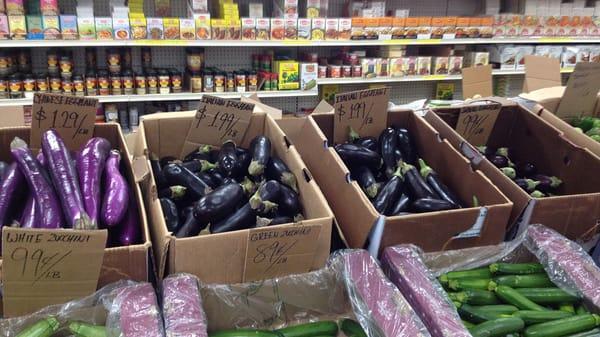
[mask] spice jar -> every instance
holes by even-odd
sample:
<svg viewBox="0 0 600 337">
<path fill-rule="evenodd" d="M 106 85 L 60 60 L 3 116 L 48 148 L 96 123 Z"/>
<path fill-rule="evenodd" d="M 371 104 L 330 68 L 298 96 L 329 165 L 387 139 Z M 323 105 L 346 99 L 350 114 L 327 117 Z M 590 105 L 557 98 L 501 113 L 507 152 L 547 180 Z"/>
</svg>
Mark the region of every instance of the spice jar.
<svg viewBox="0 0 600 337">
<path fill-rule="evenodd" d="M 121 72 L 121 54 L 120 54 L 118 49 L 109 49 L 106 54 L 108 69 L 108 71 L 112 74 Z"/>
<path fill-rule="evenodd" d="M 170 78 L 169 73 L 166 69 L 162 69 L 158 71 L 158 75 L 159 93 L 162 94 L 169 94 L 170 92 Z"/>
<path fill-rule="evenodd" d="M 328 77 L 331 78 L 340 78 L 341 76 L 341 66 L 337 65 L 329 65 L 328 68 Z"/>
<path fill-rule="evenodd" d="M 89 70 L 86 74 L 85 82 L 86 94 L 89 96 L 95 96 L 98 94 L 97 91 L 97 81 L 96 74 L 93 70 Z"/>
<path fill-rule="evenodd" d="M 248 91 L 249 91 L 253 92 L 258 90 L 258 77 L 256 72 L 254 71 L 250 71 L 248 74 L 247 79 L 247 83 Z"/>
<path fill-rule="evenodd" d="M 52 93 L 58 94 L 62 92 L 62 85 L 60 76 L 56 75 L 58 74 L 52 74 L 49 80 L 49 84 L 51 92 Z"/>
<path fill-rule="evenodd" d="M 63 54 L 60 57 L 59 64 L 61 76 L 64 79 L 71 79 L 73 67 L 73 63 L 71 53 L 68 52 Z"/>
<path fill-rule="evenodd" d="M 342 72 L 341 77 L 347 78 L 352 77 L 352 66 L 350 65 L 343 65 L 342 68 Z"/>
<path fill-rule="evenodd" d="M 0 99 L 5 99 L 9 98 L 9 82 L 7 78 L 5 77 L 0 77 Z"/>
<path fill-rule="evenodd" d="M 80 74 L 74 74 L 73 77 L 73 88 L 75 96 L 85 96 L 85 86 L 84 77 Z"/>
<path fill-rule="evenodd" d="M 30 73 L 23 75 L 23 86 L 25 97 L 33 97 L 36 87 L 36 78 Z"/>
<path fill-rule="evenodd" d="M 190 85 L 189 85 L 191 93 L 198 93 L 202 92 L 203 82 L 202 74 L 199 72 L 192 72 L 190 75 Z"/>
<path fill-rule="evenodd" d="M 187 68 L 191 71 L 193 72 L 200 71 L 202 68 L 204 60 L 204 52 L 202 48 L 187 48 L 186 51 L 186 60 Z"/>
<path fill-rule="evenodd" d="M 142 65 L 143 68 L 151 68 L 152 66 L 152 57 L 151 48 L 149 47 L 143 47 L 141 51 Z"/>
<path fill-rule="evenodd" d="M 222 72 L 219 72 L 214 75 L 214 87 L 215 92 L 224 92 L 225 90 L 225 88 L 226 74 Z"/>
<path fill-rule="evenodd" d="M 128 69 L 123 71 L 121 79 L 122 79 L 123 93 L 126 95 L 130 95 L 134 94 L 134 81 L 133 74 L 131 70 Z"/>
<path fill-rule="evenodd" d="M 94 69 L 97 67 L 96 56 L 96 52 L 95 48 L 86 48 L 85 51 L 85 63 L 87 68 L 90 69 Z"/>
<path fill-rule="evenodd" d="M 58 52 L 54 49 L 50 49 L 47 53 L 47 59 L 48 73 L 52 75 L 57 74 L 58 74 L 59 70 L 59 59 Z"/>
<path fill-rule="evenodd" d="M 271 73 L 271 90 L 278 90 L 278 74 L 276 73 Z"/>
<path fill-rule="evenodd" d="M 235 90 L 235 78 L 233 73 L 232 72 L 228 72 L 226 75 L 226 91 L 229 92 L 234 92 Z"/>
<path fill-rule="evenodd" d="M 64 94 L 67 95 L 72 95 L 73 93 L 73 83 L 71 79 L 72 78 L 63 78 L 61 82 L 63 95 Z"/>
<path fill-rule="evenodd" d="M 266 91 L 270 91 L 271 89 L 271 84 L 270 73 L 261 72 L 260 75 L 261 78 L 263 82 L 263 84 L 261 89 Z"/>
<path fill-rule="evenodd" d="M 23 96 L 23 83 L 22 78 L 20 73 L 14 73 L 16 74 L 12 74 L 9 78 L 9 90 L 10 98 L 22 98 Z"/>
<path fill-rule="evenodd" d="M 123 85 L 122 78 L 120 73 L 111 73 L 109 79 L 110 83 L 111 91 L 110 90 L 111 95 L 123 95 Z"/>
<path fill-rule="evenodd" d="M 146 78 L 144 74 L 145 73 L 135 73 L 134 76 L 135 83 L 136 89 L 136 94 L 141 95 L 147 94 L 146 93 L 146 87 L 147 89 L 146 82 Z"/>
<path fill-rule="evenodd" d="M 46 74 L 41 73 L 43 74 L 38 74 L 36 77 L 36 89 L 38 92 L 42 92 L 44 93 L 48 91 L 48 80 Z"/>
<path fill-rule="evenodd" d="M 271 70 L 271 59 L 269 55 L 262 55 L 260 59 L 260 69 L 264 71 L 270 72 Z"/>
<path fill-rule="evenodd" d="M 146 73 L 147 92 L 150 94 L 157 94 L 158 92 L 158 79 L 157 75 L 155 71 L 151 69 L 148 69 Z"/>
<path fill-rule="evenodd" d="M 6 76 L 12 72 L 11 66 L 12 64 L 12 59 L 8 52 L 2 51 L 0 51 L 0 76 Z"/>
<path fill-rule="evenodd" d="M 360 65 L 353 65 L 352 68 L 352 77 L 362 77 L 362 66 Z"/>
<path fill-rule="evenodd" d="M 21 72 L 27 73 L 31 71 L 31 55 L 28 50 L 22 49 L 18 51 L 17 58 L 18 71 Z"/>
<path fill-rule="evenodd" d="M 102 96 L 110 95 L 110 81 L 108 73 L 106 70 L 100 70 L 99 72 L 98 70 L 97 82 L 98 90 L 98 94 Z"/>
<path fill-rule="evenodd" d="M 327 76 L 327 66 L 318 65 L 318 78 L 326 78 Z"/>
<path fill-rule="evenodd" d="M 183 82 L 181 73 L 179 72 L 175 69 L 171 69 L 170 73 L 170 77 L 172 92 L 175 93 L 181 93 L 182 91 L 182 82 Z"/>
<path fill-rule="evenodd" d="M 237 71 L 239 72 L 235 72 L 236 84 L 236 91 L 239 92 L 246 92 L 246 87 L 247 83 L 246 79 L 246 75 L 245 71 Z"/>
<path fill-rule="evenodd" d="M 203 88 L 204 92 L 213 92 L 214 90 L 214 83 L 213 72 L 210 70 L 205 70 L 203 76 Z"/>
</svg>

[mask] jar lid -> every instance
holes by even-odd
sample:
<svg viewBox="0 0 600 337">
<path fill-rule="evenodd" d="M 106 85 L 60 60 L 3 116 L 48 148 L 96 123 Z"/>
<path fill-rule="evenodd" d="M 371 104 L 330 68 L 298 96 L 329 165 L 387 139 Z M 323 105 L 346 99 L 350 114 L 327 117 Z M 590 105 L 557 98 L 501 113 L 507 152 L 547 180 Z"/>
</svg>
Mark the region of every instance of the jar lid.
<svg viewBox="0 0 600 337">
<path fill-rule="evenodd" d="M 98 73 L 98 77 L 108 77 L 108 71 L 107 71 L 103 69 L 101 70 L 99 70 Z"/>
<path fill-rule="evenodd" d="M 133 74 L 132 70 L 128 69 L 127 69 L 122 72 L 122 76 L 124 76 L 131 77 Z"/>
</svg>

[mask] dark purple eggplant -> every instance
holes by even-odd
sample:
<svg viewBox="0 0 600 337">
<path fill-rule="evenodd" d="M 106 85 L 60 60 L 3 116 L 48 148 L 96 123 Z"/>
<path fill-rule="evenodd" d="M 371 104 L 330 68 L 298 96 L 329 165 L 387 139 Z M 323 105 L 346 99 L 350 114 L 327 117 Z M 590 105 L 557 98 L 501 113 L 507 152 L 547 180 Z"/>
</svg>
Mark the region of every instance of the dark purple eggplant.
<svg viewBox="0 0 600 337">
<path fill-rule="evenodd" d="M 248 174 L 248 170 L 250 163 L 252 159 L 252 155 L 248 152 L 244 152 L 238 153 L 238 159 L 235 171 L 235 174 L 236 178 L 240 179 L 244 177 Z"/>
<path fill-rule="evenodd" d="M 249 202 L 253 209 L 257 211 L 260 214 L 268 214 L 277 210 L 278 206 L 277 202 L 281 195 L 281 184 L 274 180 L 269 180 L 260 185 L 257 190 L 251 198 Z"/>
<path fill-rule="evenodd" d="M 458 208 L 460 208 L 461 204 L 460 200 L 442 181 L 438 174 L 431 167 L 427 165 L 423 159 L 418 159 L 420 167 L 420 171 L 421 175 L 432 189 L 441 199 L 449 202 L 453 204 Z"/>
<path fill-rule="evenodd" d="M 252 155 L 252 159 L 250 164 L 248 168 L 248 173 L 252 176 L 262 176 L 270 159 L 271 153 L 271 142 L 269 138 L 265 136 L 259 135 L 254 138 L 251 142 L 250 147 L 250 151 Z"/>
<path fill-rule="evenodd" d="M 295 175 L 291 171 L 287 165 L 279 158 L 275 156 L 272 156 L 269 161 L 267 165 L 266 172 L 266 178 L 271 180 L 275 180 L 291 188 L 297 193 L 298 191 L 297 181 Z"/>
<path fill-rule="evenodd" d="M 194 210 L 194 217 L 202 223 L 212 223 L 220 221 L 233 211 L 243 197 L 243 189 L 239 184 L 235 183 L 221 186 L 216 189 L 212 192 L 201 198 L 196 204 Z"/>
<path fill-rule="evenodd" d="M 25 206 L 20 218 L 19 223 L 20 228 L 35 228 L 37 225 L 37 220 L 38 222 L 35 203 L 35 199 L 31 193 L 27 198 Z"/>
<path fill-rule="evenodd" d="M 180 161 L 176 158 L 172 156 L 165 156 L 159 160 L 161 167 L 164 167 L 169 164 L 173 162 L 178 162 Z"/>
<path fill-rule="evenodd" d="M 135 199 L 132 197 L 129 202 L 131 206 L 128 209 L 126 215 L 121 223 L 115 230 L 118 230 L 117 240 L 116 240 L 119 246 L 128 246 L 137 244 L 141 243 L 142 239 L 141 230 L 141 226 L 139 220 L 139 216 L 138 209 L 135 202 Z"/>
<path fill-rule="evenodd" d="M 186 187 L 190 197 L 196 200 L 204 196 L 212 191 L 211 187 L 203 180 L 187 169 L 176 163 L 171 163 L 163 168 L 163 173 L 169 185 L 180 185 Z"/>
<path fill-rule="evenodd" d="M 175 233 L 176 238 L 183 238 L 195 236 L 199 234 L 203 229 L 207 227 L 208 223 L 201 224 L 193 215 L 194 207 L 190 205 L 183 210 L 184 215 L 183 216 L 184 220 Z"/>
<path fill-rule="evenodd" d="M 280 183 L 280 195 L 277 200 L 278 206 L 278 212 L 282 215 L 287 215 L 293 217 L 301 213 L 301 204 L 299 199 L 299 195 L 293 190 L 286 185 Z"/>
<path fill-rule="evenodd" d="M 0 161 L 0 178 L 1 180 L 4 175 L 4 174 L 9 165 L 5 162 L 4 161 Z"/>
<path fill-rule="evenodd" d="M 548 196 L 544 193 L 538 190 L 534 190 L 534 191 L 530 193 L 530 196 L 534 198 L 543 198 Z"/>
<path fill-rule="evenodd" d="M 43 172 L 43 169 L 37 160 L 35 159 L 27 145 L 22 139 L 16 137 L 11 143 L 11 153 L 18 165 L 18 167 L 28 184 L 29 189 L 36 199 L 36 205 L 40 215 L 40 228 L 49 229 L 60 228 L 64 223 L 62 211 L 58 198 L 51 183 Z"/>
<path fill-rule="evenodd" d="M 417 155 L 416 147 L 410 133 L 407 129 L 401 128 L 397 128 L 396 131 L 398 138 L 397 146 L 399 147 L 403 155 L 404 161 L 412 165 L 416 165 Z"/>
<path fill-rule="evenodd" d="M 513 180 L 516 178 L 516 172 L 514 168 L 510 167 L 503 167 L 499 168 L 502 172 L 505 175 L 509 178 Z"/>
<path fill-rule="evenodd" d="M 192 160 L 205 160 L 210 161 L 210 157 L 209 154 L 212 148 L 210 145 L 202 145 L 196 150 L 188 154 L 184 157 L 184 162 Z"/>
<path fill-rule="evenodd" d="M 394 150 L 394 155 L 396 162 L 396 164 L 400 162 L 404 162 L 404 158 L 402 152 L 399 147 L 396 147 L 395 152 Z"/>
<path fill-rule="evenodd" d="M 539 182 L 539 183 L 536 187 L 537 190 L 546 194 L 554 192 L 562 184 L 562 180 L 555 176 L 549 176 L 541 174 L 535 174 L 530 178 Z"/>
<path fill-rule="evenodd" d="M 181 163 L 182 166 L 193 172 L 204 172 L 208 170 L 214 169 L 218 166 L 206 160 L 189 160 L 191 161 L 186 161 Z"/>
<path fill-rule="evenodd" d="M 339 144 L 334 147 L 336 151 L 340 157 L 348 167 L 367 166 L 372 169 L 377 170 L 382 165 L 382 160 L 379 154 L 364 147 L 352 144 Z"/>
<path fill-rule="evenodd" d="M 293 217 L 282 215 L 277 215 L 276 217 L 270 218 L 257 217 L 257 227 L 273 226 L 278 225 L 292 223 L 298 222 Z"/>
<path fill-rule="evenodd" d="M 493 148 L 489 146 L 478 146 L 477 148 L 480 153 L 487 157 L 491 156 L 495 154 L 496 154 L 496 149 Z"/>
<path fill-rule="evenodd" d="M 85 210 L 92 223 L 92 228 L 98 228 L 99 216 L 102 202 L 101 182 L 106 163 L 107 158 L 111 149 L 111 145 L 106 139 L 99 137 L 95 137 L 88 140 L 76 157 L 79 182 Z M 155 174 L 155 179 L 164 179 L 158 166 L 160 178 Z"/>
<path fill-rule="evenodd" d="M 26 182 L 24 177 L 17 165 L 17 163 L 11 163 L 6 169 L 2 177 L 2 181 L 0 185 L 0 228 L 9 222 L 9 212 L 13 209 L 18 198 L 18 194 L 23 190 L 26 190 Z"/>
<path fill-rule="evenodd" d="M 183 186 L 179 185 L 174 185 L 163 189 L 158 192 L 158 197 L 161 198 L 168 198 L 172 200 L 178 200 L 182 198 L 186 195 L 187 188 Z"/>
<path fill-rule="evenodd" d="M 527 162 L 521 162 L 517 164 L 515 168 L 517 177 L 524 178 L 528 178 L 533 176 L 538 173 L 537 172 L 537 168 L 533 163 Z"/>
<path fill-rule="evenodd" d="M 455 209 L 456 207 L 455 205 L 445 200 L 436 199 L 432 198 L 421 198 L 414 201 L 411 206 L 411 210 L 417 213 L 423 213 Z"/>
<path fill-rule="evenodd" d="M 373 205 L 378 212 L 383 215 L 390 214 L 390 211 L 402 194 L 404 187 L 404 177 L 399 167 L 394 174 L 381 189 L 378 194 L 373 201 Z"/>
<path fill-rule="evenodd" d="M 401 213 L 408 211 L 411 202 L 410 199 L 407 194 L 403 193 L 397 200 L 394 205 L 390 209 L 387 215 L 388 216 L 396 216 L 401 215 Z"/>
<path fill-rule="evenodd" d="M 531 179 L 525 178 L 519 178 L 514 180 L 516 184 L 528 193 L 532 193 L 540 183 Z"/>
<path fill-rule="evenodd" d="M 210 230 L 211 234 L 222 233 L 251 228 L 256 226 L 256 211 L 251 207 L 250 203 L 246 203 L 245 205 L 238 209 L 233 213 L 229 216 L 216 223 L 210 225 Z"/>
<path fill-rule="evenodd" d="M 223 184 L 221 185 L 236 184 L 238 183 L 236 179 L 232 177 L 227 177 L 223 180 Z"/>
<path fill-rule="evenodd" d="M 236 145 L 231 141 L 226 141 L 222 146 L 219 152 L 217 163 L 219 169 L 225 176 L 230 177 L 234 176 L 236 172 L 238 158 L 236 152 Z"/>
<path fill-rule="evenodd" d="M 389 127 L 382 131 L 379 137 L 380 153 L 382 157 L 384 165 L 384 172 L 387 178 L 391 178 L 396 170 L 397 164 L 396 156 L 395 152 L 397 148 L 398 136 L 396 132 L 393 128 Z"/>
<path fill-rule="evenodd" d="M 422 177 L 418 170 L 412 165 L 405 162 L 400 164 L 400 168 L 406 182 L 410 195 L 413 200 L 424 198 L 439 198 L 439 197 L 426 182 Z"/>
<path fill-rule="evenodd" d="M 155 183 L 158 189 L 161 189 L 168 185 L 167 184 L 166 179 L 162 171 L 162 167 L 158 159 L 155 155 L 151 155 L 150 163 Z"/>
<path fill-rule="evenodd" d="M 361 188 L 370 199 L 374 198 L 378 194 L 380 186 L 377 182 L 375 177 L 372 171 L 368 167 L 364 166 L 358 166 L 353 168 L 351 173 L 353 177 L 358 183 Z"/>
<path fill-rule="evenodd" d="M 485 157 L 495 166 L 499 168 L 506 167 L 510 166 L 509 165 L 509 161 L 507 157 L 500 155 L 495 154 Z"/>
<path fill-rule="evenodd" d="M 109 227 L 118 225 L 124 218 L 129 207 L 130 193 L 128 183 L 119 170 L 119 165 L 121 156 L 118 150 L 112 150 L 109 154 L 104 172 L 104 194 L 101 209 L 101 219 L 103 224 Z"/>
<path fill-rule="evenodd" d="M 161 198 L 159 199 L 161 206 L 164 220 L 168 231 L 172 232 L 176 232 L 179 228 L 179 222 L 180 222 L 178 209 L 175 203 L 171 199 L 167 198 Z"/>
<path fill-rule="evenodd" d="M 211 149 L 209 152 L 209 161 L 215 163 L 217 163 L 220 151 L 219 149 Z"/>
<path fill-rule="evenodd" d="M 353 142 L 356 145 L 364 147 L 372 151 L 378 152 L 377 151 L 379 150 L 379 146 L 378 141 L 376 137 L 368 136 L 370 137 L 363 137 Z"/>
</svg>

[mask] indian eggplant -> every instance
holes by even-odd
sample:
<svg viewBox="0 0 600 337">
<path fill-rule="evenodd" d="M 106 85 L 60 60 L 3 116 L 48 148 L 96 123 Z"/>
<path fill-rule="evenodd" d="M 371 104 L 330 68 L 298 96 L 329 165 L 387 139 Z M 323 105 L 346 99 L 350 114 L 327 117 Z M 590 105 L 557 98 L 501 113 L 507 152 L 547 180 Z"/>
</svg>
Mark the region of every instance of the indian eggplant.
<svg viewBox="0 0 600 337">
<path fill-rule="evenodd" d="M 487 157 L 487 159 L 495 166 L 499 168 L 506 167 L 510 166 L 509 165 L 509 161 L 507 157 L 500 155 L 494 154 Z"/>
<path fill-rule="evenodd" d="M 211 223 L 219 221 L 224 218 L 235 209 L 238 204 L 243 197 L 243 189 L 239 184 L 235 183 L 223 185 L 201 198 L 196 204 L 194 210 L 194 217 L 202 223 Z"/>
<path fill-rule="evenodd" d="M 257 222 L 256 216 L 256 212 L 249 203 L 247 203 L 229 216 L 225 218 L 220 221 L 210 225 L 210 232 L 213 234 L 218 233 L 222 233 L 231 231 L 244 229 L 251 228 L 255 226 Z"/>
<path fill-rule="evenodd" d="M 377 170 L 381 165 L 382 161 L 380 155 L 376 152 L 368 149 L 364 147 L 352 144 L 339 144 L 334 147 L 336 151 L 344 163 L 351 168 L 357 166 L 368 166 L 369 168 Z"/>
<path fill-rule="evenodd" d="M 397 148 L 398 136 L 395 129 L 388 127 L 382 131 L 379 137 L 380 153 L 382 157 L 384 166 L 384 171 L 387 178 L 391 178 L 396 170 L 397 164 L 396 156 L 395 152 Z"/>
<path fill-rule="evenodd" d="M 421 169 L 420 171 L 421 175 L 432 189 L 441 199 L 449 202 L 453 204 L 457 207 L 460 207 L 461 204 L 459 199 L 442 181 L 437 173 L 432 168 L 427 165 L 423 159 L 418 159 L 419 164 Z"/>
<path fill-rule="evenodd" d="M 418 213 L 431 212 L 455 209 L 457 206 L 452 203 L 445 200 L 430 198 L 419 198 L 413 202 L 411 206 L 411 210 Z"/>
<path fill-rule="evenodd" d="M 267 165 L 266 171 L 266 175 L 267 179 L 272 179 L 277 181 L 291 188 L 296 192 L 298 192 L 297 182 L 295 176 L 288 167 L 282 160 L 277 157 L 271 157 Z"/>
<path fill-rule="evenodd" d="M 271 155 L 271 142 L 269 138 L 261 135 L 257 136 L 251 141 L 250 148 L 252 155 L 252 159 L 250 164 L 248 168 L 248 173 L 252 176 L 262 176 L 268 163 Z"/>
<path fill-rule="evenodd" d="M 424 180 L 418 170 L 412 165 L 408 163 L 404 162 L 399 165 L 405 180 L 409 191 L 413 199 L 430 198 L 439 198 L 439 197 Z"/>
<path fill-rule="evenodd" d="M 400 197 L 403 191 L 404 183 L 405 179 L 399 167 L 394 174 L 381 189 L 378 194 L 373 201 L 373 205 L 378 212 L 383 215 L 390 214 L 390 211 Z"/>
<path fill-rule="evenodd" d="M 205 181 L 201 179 L 192 172 L 179 164 L 175 163 L 171 163 L 163 168 L 163 173 L 167 181 L 171 185 L 180 185 L 186 187 L 188 192 L 193 199 L 198 199 L 209 193 L 212 189 Z"/>
<path fill-rule="evenodd" d="M 557 177 L 553 176 L 549 176 L 541 174 L 535 174 L 530 177 L 534 180 L 540 182 L 536 187 L 537 190 L 544 193 L 549 193 L 554 191 L 562 184 L 562 180 Z"/>
<path fill-rule="evenodd" d="M 176 232 L 179 227 L 179 213 L 176 205 L 171 199 L 167 198 L 161 198 L 159 199 L 163 213 L 164 218 L 167 228 L 171 232 Z"/>
<path fill-rule="evenodd" d="M 375 177 L 373 173 L 368 167 L 364 166 L 356 166 L 351 172 L 353 177 L 358 183 L 361 187 L 367 196 L 371 199 L 376 197 L 379 191 L 380 186 L 377 182 Z"/>
<path fill-rule="evenodd" d="M 235 173 L 237 167 L 237 163 L 238 159 L 236 152 L 236 145 L 231 141 L 226 141 L 222 146 L 219 152 L 217 161 L 217 165 L 219 169 L 224 175 L 228 177 L 232 177 Z"/>
</svg>

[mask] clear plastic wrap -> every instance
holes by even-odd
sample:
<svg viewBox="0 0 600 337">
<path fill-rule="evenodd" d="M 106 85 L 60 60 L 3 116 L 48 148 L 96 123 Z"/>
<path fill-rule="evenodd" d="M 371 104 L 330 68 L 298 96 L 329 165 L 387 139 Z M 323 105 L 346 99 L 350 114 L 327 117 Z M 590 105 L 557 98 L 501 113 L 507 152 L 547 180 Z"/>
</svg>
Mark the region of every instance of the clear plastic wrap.
<svg viewBox="0 0 600 337">
<path fill-rule="evenodd" d="M 168 337 L 204 337 L 210 331 L 239 328 L 273 329 L 296 324 L 326 320 L 337 320 L 343 318 L 357 319 L 369 337 L 389 336 L 426 337 L 430 336 L 423 324 L 399 291 L 388 281 L 376 261 L 364 250 L 346 250 L 334 254 L 330 259 L 327 267 L 308 273 L 288 276 L 257 282 L 229 285 L 201 284 L 191 275 L 175 275 L 168 278 L 163 282 L 163 302 L 166 333 Z M 204 314 L 196 312 L 196 306 L 201 304 Z M 192 279 L 197 283 L 199 290 L 199 297 L 196 292 Z M 186 309 L 184 302 L 190 305 Z"/>
<path fill-rule="evenodd" d="M 118 289 L 111 304 L 107 306 L 109 312 L 106 325 L 107 329 L 107 337 L 164 337 L 164 332 L 162 322 L 161 311 L 158 305 L 155 291 L 152 285 L 148 283 L 140 283 Z"/>
<path fill-rule="evenodd" d="M 401 245 L 387 248 L 384 252 L 383 261 L 384 269 L 389 272 L 390 278 L 411 301 L 420 314 L 434 337 L 460 336 L 454 332 L 457 316 L 456 309 L 449 304 L 449 300 L 436 278 L 449 271 L 470 269 L 485 266 L 495 262 L 530 262 L 537 261 L 541 263 L 552 281 L 563 290 L 581 297 L 596 310 L 600 310 L 600 271 L 591 258 L 579 245 L 567 239 L 553 230 L 541 225 L 531 225 L 515 240 L 494 246 L 479 247 L 442 252 L 424 253 L 417 247 L 410 245 Z M 439 295 L 442 299 L 433 300 Z M 439 302 L 439 307 L 432 306 Z"/>
</svg>

